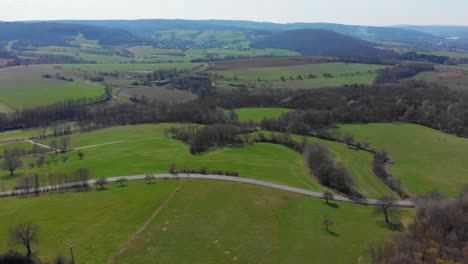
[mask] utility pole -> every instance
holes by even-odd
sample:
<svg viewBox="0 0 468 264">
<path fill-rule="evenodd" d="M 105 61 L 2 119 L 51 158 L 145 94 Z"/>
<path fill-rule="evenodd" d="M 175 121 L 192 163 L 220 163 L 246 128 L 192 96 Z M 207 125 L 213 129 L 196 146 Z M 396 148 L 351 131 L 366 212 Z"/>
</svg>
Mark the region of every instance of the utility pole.
<svg viewBox="0 0 468 264">
<path fill-rule="evenodd" d="M 73 251 L 73 245 L 69 245 L 71 246 L 69 247 L 70 249 L 70 251 L 72 262 L 70 263 L 75 264 L 74 256 Z"/>
</svg>

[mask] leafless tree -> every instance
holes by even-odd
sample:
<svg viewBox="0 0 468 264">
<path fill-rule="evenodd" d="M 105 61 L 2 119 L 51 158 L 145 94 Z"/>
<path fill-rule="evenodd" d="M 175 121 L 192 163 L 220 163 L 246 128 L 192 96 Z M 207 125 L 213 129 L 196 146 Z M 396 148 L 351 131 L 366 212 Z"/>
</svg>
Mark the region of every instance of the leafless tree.
<svg viewBox="0 0 468 264">
<path fill-rule="evenodd" d="M 10 172 L 10 176 L 13 176 L 15 170 L 23 165 L 23 163 L 20 158 L 19 151 L 17 150 L 5 150 L 3 155 L 4 159 L 3 163 L 2 164 L 2 168 L 9 171 Z"/>
<path fill-rule="evenodd" d="M 70 139 L 69 137 L 65 137 L 61 139 L 60 146 L 62 152 L 67 152 L 70 144 Z"/>
<path fill-rule="evenodd" d="M 331 194 L 329 191 L 327 191 L 323 193 L 323 197 L 328 205 L 329 201 L 329 200 L 333 198 L 332 192 Z"/>
<path fill-rule="evenodd" d="M 98 179 L 96 182 L 96 186 L 98 190 L 104 190 L 105 186 L 107 183 L 107 179 L 105 178 L 100 178 L 102 179 Z"/>
<path fill-rule="evenodd" d="M 154 179 L 155 179 L 154 175 L 148 174 L 145 176 L 145 179 L 147 183 L 148 184 L 152 184 Z"/>
<path fill-rule="evenodd" d="M 329 226 L 333 225 L 333 221 L 327 218 L 326 217 L 323 221 L 323 225 L 324 225 L 327 231 L 329 231 Z"/>
<path fill-rule="evenodd" d="M 31 244 L 37 242 L 38 238 L 39 228 L 36 224 L 30 223 L 21 223 L 16 226 L 9 229 L 9 240 L 11 245 L 18 246 L 24 246 L 27 251 L 27 256 L 31 256 L 32 252 L 31 248 Z"/>
<path fill-rule="evenodd" d="M 120 183 L 120 187 L 125 187 L 127 185 L 128 179 L 126 178 L 121 178 L 117 181 Z"/>
<path fill-rule="evenodd" d="M 379 199 L 378 198 L 378 203 L 375 207 L 374 213 L 377 214 L 383 214 L 385 218 L 385 221 L 387 224 L 394 225 L 390 220 L 392 218 L 398 217 L 400 210 L 396 205 L 396 200 L 393 198 L 388 196 L 384 196 Z"/>
</svg>

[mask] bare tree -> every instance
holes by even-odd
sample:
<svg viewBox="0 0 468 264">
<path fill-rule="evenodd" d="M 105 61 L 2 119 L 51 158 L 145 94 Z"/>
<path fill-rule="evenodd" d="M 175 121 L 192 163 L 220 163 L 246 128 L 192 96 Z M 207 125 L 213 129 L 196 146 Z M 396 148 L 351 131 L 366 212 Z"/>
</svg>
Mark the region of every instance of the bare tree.
<svg viewBox="0 0 468 264">
<path fill-rule="evenodd" d="M 15 170 L 23 165 L 23 163 L 20 158 L 19 151 L 17 150 L 5 150 L 3 155 L 4 159 L 4 160 L 1 166 L 4 169 L 9 171 L 10 172 L 10 176 L 13 176 Z"/>
<path fill-rule="evenodd" d="M 62 152 L 67 152 L 69 148 L 70 143 L 70 139 L 69 137 L 65 137 L 61 139 L 60 146 Z"/>
<path fill-rule="evenodd" d="M 152 184 L 154 179 L 155 179 L 154 175 L 148 174 L 145 176 L 145 179 L 147 183 L 148 184 Z"/>
<path fill-rule="evenodd" d="M 22 223 L 18 225 L 9 229 L 9 239 L 11 244 L 17 246 L 21 245 L 25 247 L 27 251 L 27 256 L 31 256 L 32 252 L 31 248 L 31 244 L 37 242 L 38 238 L 39 228 L 38 226 L 32 223 Z"/>
<path fill-rule="evenodd" d="M 54 151 L 56 154 L 58 151 L 58 145 L 56 141 L 57 140 L 53 140 L 50 142 L 50 146 Z"/>
<path fill-rule="evenodd" d="M 104 190 L 105 186 L 107 183 L 107 179 L 105 178 L 100 178 L 102 179 L 98 179 L 96 182 L 96 186 L 98 190 Z"/>
<path fill-rule="evenodd" d="M 323 225 L 324 225 L 328 233 L 329 229 L 329 226 L 333 225 L 333 221 L 327 218 L 326 217 L 323 221 Z"/>
<path fill-rule="evenodd" d="M 126 178 L 121 178 L 117 181 L 120 183 L 120 187 L 125 187 L 127 185 L 128 179 Z"/>
<path fill-rule="evenodd" d="M 393 198 L 388 196 L 384 196 L 379 199 L 378 198 L 378 203 L 375 207 L 374 213 L 377 214 L 383 214 L 385 218 L 385 222 L 391 225 L 395 225 L 389 220 L 392 218 L 398 217 L 400 210 L 396 205 L 396 200 Z"/>
<path fill-rule="evenodd" d="M 355 141 L 354 136 L 348 133 L 346 133 L 343 137 L 343 141 L 348 145 L 350 145 L 354 143 Z"/>
<path fill-rule="evenodd" d="M 328 205 L 330 199 L 334 199 L 333 198 L 332 192 L 331 194 L 329 191 L 327 191 L 323 193 L 323 197 L 325 200 Z"/>
<path fill-rule="evenodd" d="M 37 160 L 36 163 L 39 168 L 41 168 L 43 165 L 45 161 L 45 157 L 44 156 L 40 156 Z"/>
</svg>

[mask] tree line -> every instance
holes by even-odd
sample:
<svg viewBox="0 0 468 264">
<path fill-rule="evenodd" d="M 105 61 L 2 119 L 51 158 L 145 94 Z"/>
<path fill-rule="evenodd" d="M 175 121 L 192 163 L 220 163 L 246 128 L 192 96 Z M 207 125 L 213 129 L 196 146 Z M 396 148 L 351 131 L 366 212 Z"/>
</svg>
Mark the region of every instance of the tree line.
<svg viewBox="0 0 468 264">
<path fill-rule="evenodd" d="M 252 91 L 247 89 L 217 90 L 215 94 L 205 99 L 205 103 L 229 109 L 245 107 L 280 107 L 294 109 L 299 111 L 285 114 L 280 118 L 263 122 L 265 127 L 275 131 L 290 132 L 303 134 L 316 133 L 322 128 L 332 126 L 337 123 L 408 122 L 422 125 L 460 136 L 468 136 L 468 93 L 464 91 L 451 90 L 439 85 L 418 81 L 407 81 L 397 84 L 377 84 L 359 87 L 343 87 L 320 89 L 299 90 L 283 89 L 268 89 Z"/>
</svg>

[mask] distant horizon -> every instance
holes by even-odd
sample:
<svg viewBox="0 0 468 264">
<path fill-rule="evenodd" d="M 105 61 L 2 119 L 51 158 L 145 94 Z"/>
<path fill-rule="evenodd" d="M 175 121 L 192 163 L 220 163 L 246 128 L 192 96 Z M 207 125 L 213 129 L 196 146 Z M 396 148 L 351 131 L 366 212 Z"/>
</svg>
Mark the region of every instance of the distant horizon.
<svg viewBox="0 0 468 264">
<path fill-rule="evenodd" d="M 111 18 L 81 19 L 70 19 L 64 18 L 62 19 L 42 19 L 20 20 L 0 20 L 0 22 L 11 22 L 9 23 L 18 22 L 46 22 L 69 21 L 130 21 L 171 20 L 196 21 L 234 21 L 245 22 L 264 23 L 279 24 L 283 25 L 294 24 L 332 24 L 343 25 L 356 26 L 379 27 L 394 27 L 417 26 L 440 27 L 468 27 L 468 25 L 456 24 L 403 24 L 381 25 L 354 24 L 334 22 L 314 21 L 304 21 L 286 22 L 264 21 L 259 21 L 243 19 L 231 19 L 209 18 L 198 19 L 184 18 L 134 18 L 136 19 L 128 18 Z"/>
<path fill-rule="evenodd" d="M 391 2 L 380 0 L 355 0 L 351 1 L 333 0 L 324 1 L 314 0 L 259 0 L 255 1 L 247 0 L 228 1 L 224 0 L 200 0 L 196 1 L 182 0 L 173 0 L 169 2 L 160 0 L 120 0 L 116 1 L 104 0 L 97 2 L 93 0 L 68 1 L 58 0 L 1 0 L 0 5 L 0 21 L 15 22 L 36 21 L 73 20 L 133 20 L 158 19 L 211 20 L 229 20 L 280 23 L 322 23 L 328 23 L 369 26 L 392 26 L 405 25 L 428 26 L 468 26 L 468 16 L 464 13 L 468 8 L 468 1 L 458 0 L 447 0 L 443 2 L 436 0 L 395 0 Z"/>
</svg>

